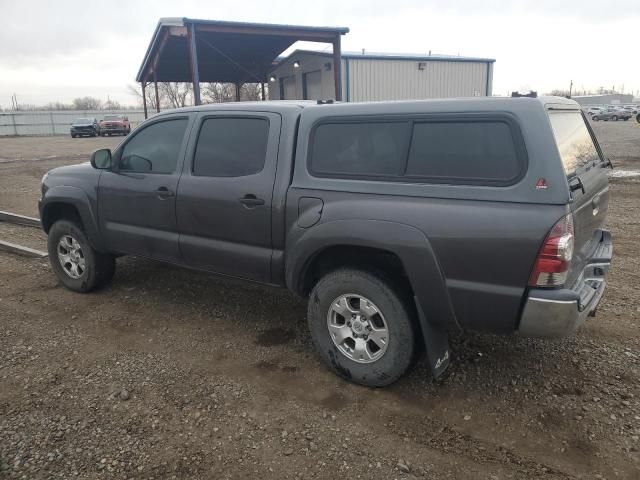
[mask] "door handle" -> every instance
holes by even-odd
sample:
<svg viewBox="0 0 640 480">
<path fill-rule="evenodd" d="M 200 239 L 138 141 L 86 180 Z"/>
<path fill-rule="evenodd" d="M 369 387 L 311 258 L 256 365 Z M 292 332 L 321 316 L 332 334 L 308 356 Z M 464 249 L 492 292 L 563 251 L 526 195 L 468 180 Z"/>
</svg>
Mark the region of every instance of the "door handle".
<svg viewBox="0 0 640 480">
<path fill-rule="evenodd" d="M 260 206 L 265 204 L 265 203 L 264 199 L 258 198 L 254 195 L 252 194 L 248 194 L 238 200 L 246 207 L 249 208 L 252 208 L 256 206 Z"/>
<path fill-rule="evenodd" d="M 167 188 L 168 187 L 159 187 L 155 192 L 160 199 L 165 199 L 176 196 L 175 195 L 175 193 Z"/>
</svg>

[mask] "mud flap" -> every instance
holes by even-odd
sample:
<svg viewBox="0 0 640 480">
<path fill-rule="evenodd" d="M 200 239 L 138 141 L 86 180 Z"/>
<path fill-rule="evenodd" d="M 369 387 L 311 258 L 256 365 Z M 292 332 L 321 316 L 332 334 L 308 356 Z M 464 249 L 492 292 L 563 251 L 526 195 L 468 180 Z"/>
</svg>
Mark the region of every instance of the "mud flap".
<svg viewBox="0 0 640 480">
<path fill-rule="evenodd" d="M 435 326 L 427 320 L 418 299 L 414 296 L 414 301 L 416 306 L 423 335 L 427 357 L 432 371 L 433 376 L 436 380 L 445 372 L 450 362 L 450 354 L 447 330 L 441 327 Z"/>
</svg>

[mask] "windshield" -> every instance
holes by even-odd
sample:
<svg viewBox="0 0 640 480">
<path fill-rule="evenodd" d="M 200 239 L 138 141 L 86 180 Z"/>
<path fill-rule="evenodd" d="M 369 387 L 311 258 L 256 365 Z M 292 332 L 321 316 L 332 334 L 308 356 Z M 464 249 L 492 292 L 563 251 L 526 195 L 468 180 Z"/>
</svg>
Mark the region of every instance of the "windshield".
<svg viewBox="0 0 640 480">
<path fill-rule="evenodd" d="M 78 119 L 77 119 L 72 123 L 77 124 L 81 124 L 92 123 L 92 121 L 90 119 L 86 118 L 80 118 Z"/>
<path fill-rule="evenodd" d="M 120 117 L 117 115 L 105 115 L 104 118 L 104 120 L 120 120 Z"/>
<path fill-rule="evenodd" d="M 565 171 L 568 176 L 574 174 L 579 167 L 600 160 L 599 154 L 589 132 L 583 117 L 578 111 L 550 111 L 549 116 L 556 141 Z"/>
</svg>

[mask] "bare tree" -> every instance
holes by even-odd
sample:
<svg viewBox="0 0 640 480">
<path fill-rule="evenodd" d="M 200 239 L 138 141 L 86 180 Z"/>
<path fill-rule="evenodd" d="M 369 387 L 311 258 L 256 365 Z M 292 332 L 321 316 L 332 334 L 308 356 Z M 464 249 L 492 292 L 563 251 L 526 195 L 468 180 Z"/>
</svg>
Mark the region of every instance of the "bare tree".
<svg viewBox="0 0 640 480">
<path fill-rule="evenodd" d="M 122 108 L 121 104 L 118 102 L 114 100 L 108 99 L 103 105 L 103 109 L 106 110 L 121 110 Z"/>
<path fill-rule="evenodd" d="M 145 93 L 147 105 L 150 110 L 156 110 L 156 102 L 155 91 L 152 84 L 146 86 Z M 141 106 L 143 105 L 142 98 L 142 88 L 138 85 L 133 85 L 129 84 L 127 87 L 128 93 L 134 96 L 138 99 L 138 105 Z M 161 106 L 166 103 L 164 100 L 163 92 L 159 90 L 159 98 Z"/>
<path fill-rule="evenodd" d="M 43 107 L 44 110 L 57 111 L 71 110 L 74 109 L 74 106 L 70 104 L 65 104 L 61 102 L 50 102 Z"/>
<path fill-rule="evenodd" d="M 564 97 L 569 95 L 569 91 L 567 90 L 558 89 L 554 89 L 546 95 L 555 96 L 557 96 Z"/>
<path fill-rule="evenodd" d="M 220 103 L 235 101 L 235 85 L 230 83 L 203 83 L 201 86 L 201 95 L 203 103 Z"/>
<path fill-rule="evenodd" d="M 240 97 L 241 101 L 257 101 L 262 99 L 261 84 L 259 83 L 247 83 L 242 85 L 241 89 L 241 93 Z"/>
<path fill-rule="evenodd" d="M 201 94 L 203 103 L 220 103 L 236 101 L 236 86 L 232 83 L 205 83 L 201 85 Z M 240 92 L 240 101 L 254 101 L 261 100 L 261 87 L 259 83 L 246 83 L 241 85 Z"/>
<path fill-rule="evenodd" d="M 166 99 L 167 105 L 171 108 L 181 108 L 192 104 L 192 91 L 191 84 L 179 82 L 163 82 L 158 84 L 159 89 L 163 94 L 163 98 Z"/>
<path fill-rule="evenodd" d="M 102 105 L 102 101 L 96 98 L 87 96 L 85 97 L 75 98 L 73 101 L 73 105 L 74 109 L 79 110 L 95 110 L 100 109 L 101 105 Z"/>
</svg>

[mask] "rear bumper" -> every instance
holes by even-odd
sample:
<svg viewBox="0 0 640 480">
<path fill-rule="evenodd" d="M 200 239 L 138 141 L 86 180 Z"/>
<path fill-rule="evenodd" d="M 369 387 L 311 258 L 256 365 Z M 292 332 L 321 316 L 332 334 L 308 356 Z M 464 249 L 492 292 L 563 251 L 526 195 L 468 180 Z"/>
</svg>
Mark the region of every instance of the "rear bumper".
<svg viewBox="0 0 640 480">
<path fill-rule="evenodd" d="M 594 254 L 585 267 L 579 279 L 573 287 L 553 290 L 530 288 L 520 321 L 519 334 L 528 337 L 558 338 L 566 336 L 574 332 L 585 320 L 590 315 L 594 315 L 606 287 L 604 276 L 608 272 L 612 257 L 613 247 L 610 231 L 602 231 L 602 238 Z"/>
</svg>

